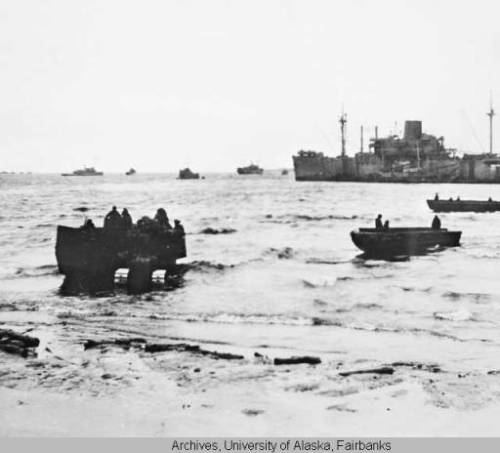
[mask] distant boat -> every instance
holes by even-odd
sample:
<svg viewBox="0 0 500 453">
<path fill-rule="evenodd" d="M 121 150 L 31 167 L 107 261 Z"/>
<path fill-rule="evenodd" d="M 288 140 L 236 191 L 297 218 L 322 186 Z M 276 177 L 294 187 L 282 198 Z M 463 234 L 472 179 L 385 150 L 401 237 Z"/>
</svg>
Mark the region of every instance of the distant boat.
<svg viewBox="0 0 500 453">
<path fill-rule="evenodd" d="M 179 174 L 177 179 L 199 179 L 200 177 L 199 173 L 195 173 L 193 172 L 188 168 L 184 168 L 179 171 Z"/>
<path fill-rule="evenodd" d="M 500 201 L 488 200 L 444 200 L 428 199 L 427 202 L 428 206 L 435 212 L 489 212 L 500 211 Z"/>
<path fill-rule="evenodd" d="M 128 176 L 136 174 L 136 170 L 134 168 L 130 168 L 125 174 Z"/>
<path fill-rule="evenodd" d="M 283 169 L 281 173 L 281 175 L 288 175 L 288 170 L 287 169 Z"/>
<path fill-rule="evenodd" d="M 96 171 L 94 167 L 84 167 L 83 169 L 79 169 L 74 171 L 71 173 L 62 173 L 62 176 L 102 176 L 103 172 Z"/>
<path fill-rule="evenodd" d="M 240 175 L 248 175 L 253 174 L 258 175 L 262 175 L 264 170 L 257 165 L 253 164 L 250 165 L 245 167 L 238 167 L 236 172 Z"/>
</svg>

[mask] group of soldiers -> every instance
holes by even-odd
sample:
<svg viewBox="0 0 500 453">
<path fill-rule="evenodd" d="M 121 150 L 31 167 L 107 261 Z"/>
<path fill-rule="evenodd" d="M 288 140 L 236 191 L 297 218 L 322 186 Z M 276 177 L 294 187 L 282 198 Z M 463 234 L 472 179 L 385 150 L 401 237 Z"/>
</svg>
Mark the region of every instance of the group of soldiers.
<svg viewBox="0 0 500 453">
<path fill-rule="evenodd" d="M 436 193 L 434 199 L 434 201 L 440 201 L 438 193 Z M 490 196 L 487 201 L 489 202 L 493 202 L 492 198 Z M 452 202 L 453 201 L 454 201 L 452 197 L 450 197 L 448 201 Z M 456 201 L 461 201 L 459 196 L 457 196 Z"/>
<path fill-rule="evenodd" d="M 179 220 L 175 219 L 174 222 L 174 228 L 170 223 L 167 213 L 164 208 L 159 208 L 156 213 L 153 219 L 146 217 L 141 218 L 137 223 L 137 227 L 155 225 L 163 228 L 167 230 L 171 230 L 175 232 L 183 235 L 185 234 L 184 229 Z M 104 229 L 119 229 L 123 230 L 132 228 L 134 224 L 131 216 L 127 208 L 123 208 L 121 215 L 118 211 L 116 206 L 113 206 L 110 212 L 104 217 Z M 84 224 L 83 228 L 88 229 L 92 229 L 96 227 L 91 219 L 87 219 Z"/>
<path fill-rule="evenodd" d="M 382 215 L 380 214 L 379 213 L 375 221 L 375 229 L 379 231 L 385 230 L 389 230 L 389 220 L 386 220 L 383 224 L 382 221 Z M 441 229 L 441 221 L 437 215 L 435 215 L 432 222 L 431 227 L 433 229 Z"/>
<path fill-rule="evenodd" d="M 113 206 L 111 211 L 106 215 L 104 221 L 104 225 L 103 225 L 105 229 L 127 229 L 132 227 L 133 223 L 132 218 L 127 209 L 128 208 L 123 209 L 121 215 L 117 210 L 116 206 Z"/>
<path fill-rule="evenodd" d="M 440 200 L 439 197 L 438 193 L 436 193 L 434 199 L 434 201 L 438 201 Z M 451 202 L 454 201 L 452 197 L 451 197 L 447 200 Z M 456 201 L 461 201 L 459 196 L 457 196 Z M 492 201 L 490 196 L 488 201 Z"/>
</svg>

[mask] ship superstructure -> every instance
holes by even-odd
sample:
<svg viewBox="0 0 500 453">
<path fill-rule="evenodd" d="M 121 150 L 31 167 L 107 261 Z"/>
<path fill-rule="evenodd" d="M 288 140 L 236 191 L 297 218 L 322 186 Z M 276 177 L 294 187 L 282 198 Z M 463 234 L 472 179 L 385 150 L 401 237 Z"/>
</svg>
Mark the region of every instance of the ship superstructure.
<svg viewBox="0 0 500 453">
<path fill-rule="evenodd" d="M 490 153 L 480 155 L 466 154 L 461 158 L 457 157 L 456 149 L 445 148 L 444 137 L 431 135 L 423 132 L 421 121 L 406 121 L 403 136 L 391 135 L 387 137 L 371 139 L 368 152 L 363 152 L 363 138 L 361 138 L 361 150 L 352 157 L 347 156 L 345 150 L 345 130 L 346 116 L 344 113 L 340 119 L 342 138 L 340 155 L 336 157 L 327 157 L 322 152 L 308 151 L 300 151 L 293 158 L 296 181 L 342 181 L 407 182 L 453 182 L 468 183 L 481 182 L 500 183 L 500 157 L 491 152 L 491 131 L 490 135 Z"/>
</svg>

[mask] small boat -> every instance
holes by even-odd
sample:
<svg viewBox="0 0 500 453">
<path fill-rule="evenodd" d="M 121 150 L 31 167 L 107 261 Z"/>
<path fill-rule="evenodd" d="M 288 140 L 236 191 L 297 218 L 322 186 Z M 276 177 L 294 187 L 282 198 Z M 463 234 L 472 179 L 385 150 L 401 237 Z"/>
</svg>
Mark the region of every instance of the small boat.
<svg viewBox="0 0 500 453">
<path fill-rule="evenodd" d="M 428 206 L 435 212 L 489 212 L 500 211 L 500 202 L 489 199 L 485 201 L 481 200 L 444 200 L 428 199 L 427 202 Z"/>
<path fill-rule="evenodd" d="M 283 169 L 281 173 L 281 175 L 288 175 L 288 170 L 287 169 Z"/>
<path fill-rule="evenodd" d="M 368 255 L 373 256 L 387 256 L 416 255 L 427 252 L 434 248 L 451 247 L 459 246 L 462 231 L 450 231 L 444 228 L 436 229 L 424 227 L 411 227 L 409 228 L 391 228 L 384 230 L 380 230 L 373 228 L 361 228 L 357 231 L 351 231 L 351 238 L 354 244 Z"/>
<path fill-rule="evenodd" d="M 245 167 L 238 167 L 236 172 L 240 175 L 249 175 L 253 174 L 258 175 L 262 175 L 264 170 L 257 165 L 253 164 L 250 165 Z"/>
<path fill-rule="evenodd" d="M 136 170 L 134 168 L 130 168 L 125 174 L 128 176 L 136 174 Z"/>
<path fill-rule="evenodd" d="M 74 171 L 71 173 L 62 173 L 62 176 L 102 176 L 103 172 L 96 171 L 94 167 L 84 167 L 83 169 L 79 169 Z"/>
<path fill-rule="evenodd" d="M 199 179 L 200 177 L 199 173 L 195 173 L 193 172 L 188 168 L 184 168 L 179 171 L 179 174 L 177 179 Z"/>
</svg>

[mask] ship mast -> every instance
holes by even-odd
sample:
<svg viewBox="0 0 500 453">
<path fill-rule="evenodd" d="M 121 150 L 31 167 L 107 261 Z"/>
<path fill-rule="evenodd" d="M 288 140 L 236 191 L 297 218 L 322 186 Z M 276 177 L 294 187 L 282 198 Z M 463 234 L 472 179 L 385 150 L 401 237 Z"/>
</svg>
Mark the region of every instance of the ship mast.
<svg viewBox="0 0 500 453">
<path fill-rule="evenodd" d="M 487 115 L 489 118 L 489 153 L 492 154 L 493 152 L 493 143 L 492 130 L 492 126 L 493 116 L 495 116 L 495 111 L 493 110 L 491 96 L 490 99 L 490 109 L 488 113 L 487 111 Z"/>
<path fill-rule="evenodd" d="M 361 125 L 360 130 L 360 153 L 363 153 L 364 149 L 363 136 L 363 125 Z"/>
<path fill-rule="evenodd" d="M 347 121 L 347 115 L 344 113 L 342 113 L 341 118 L 340 116 L 339 122 L 341 126 L 341 141 L 342 149 L 341 153 L 342 157 L 345 157 L 346 153 L 345 152 L 345 125 Z"/>
</svg>

